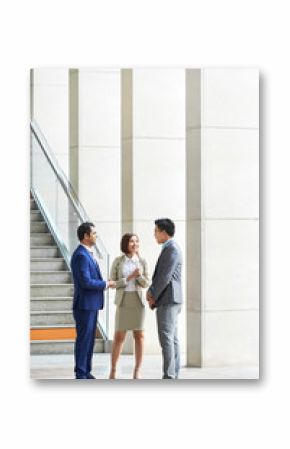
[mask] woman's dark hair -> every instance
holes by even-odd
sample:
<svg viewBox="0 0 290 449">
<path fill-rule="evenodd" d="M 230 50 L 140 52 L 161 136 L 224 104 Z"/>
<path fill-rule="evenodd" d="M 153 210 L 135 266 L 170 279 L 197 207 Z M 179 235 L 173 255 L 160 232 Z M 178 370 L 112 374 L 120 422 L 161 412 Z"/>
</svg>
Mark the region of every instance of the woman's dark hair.
<svg viewBox="0 0 290 449">
<path fill-rule="evenodd" d="M 79 226 L 77 230 L 77 234 L 79 241 L 82 241 L 84 239 L 84 235 L 86 234 L 90 234 L 93 226 L 94 228 L 95 226 L 93 223 L 89 222 L 84 222 Z"/>
<path fill-rule="evenodd" d="M 175 225 L 173 221 L 167 218 L 161 218 L 163 219 L 159 219 L 155 220 L 155 224 L 158 228 L 160 231 L 164 231 L 171 237 L 173 237 L 175 233 Z"/>
<path fill-rule="evenodd" d="M 120 246 L 121 250 L 124 254 L 127 254 L 128 252 L 128 248 L 129 242 L 131 238 L 131 237 L 135 236 L 139 240 L 138 236 L 136 234 L 132 233 L 127 233 L 125 234 L 124 234 L 121 240 Z"/>
</svg>

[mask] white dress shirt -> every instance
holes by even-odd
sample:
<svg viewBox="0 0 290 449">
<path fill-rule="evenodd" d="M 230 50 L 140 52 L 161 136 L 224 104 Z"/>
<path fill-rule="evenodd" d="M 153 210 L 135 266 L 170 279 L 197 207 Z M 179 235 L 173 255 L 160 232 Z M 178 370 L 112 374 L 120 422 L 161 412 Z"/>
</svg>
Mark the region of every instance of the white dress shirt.
<svg viewBox="0 0 290 449">
<path fill-rule="evenodd" d="M 135 278 L 130 280 L 131 281 L 127 281 L 127 277 L 134 271 L 138 268 L 139 268 L 139 259 L 137 255 L 134 255 L 132 258 L 125 256 L 125 261 L 124 261 L 122 274 L 124 279 L 126 283 L 125 291 L 136 291 Z"/>
</svg>

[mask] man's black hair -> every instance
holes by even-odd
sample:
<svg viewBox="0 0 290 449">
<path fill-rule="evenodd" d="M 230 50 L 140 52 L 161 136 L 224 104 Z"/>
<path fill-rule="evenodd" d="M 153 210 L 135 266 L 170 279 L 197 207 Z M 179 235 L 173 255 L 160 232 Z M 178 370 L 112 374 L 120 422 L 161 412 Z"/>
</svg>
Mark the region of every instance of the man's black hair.
<svg viewBox="0 0 290 449">
<path fill-rule="evenodd" d="M 175 233 L 175 225 L 173 221 L 168 218 L 161 218 L 163 219 L 159 219 L 155 220 L 155 224 L 158 228 L 159 230 L 164 231 L 171 237 L 173 237 Z"/>
<path fill-rule="evenodd" d="M 79 241 L 82 241 L 84 238 L 85 234 L 90 234 L 93 226 L 94 228 L 95 226 L 93 223 L 89 222 L 84 222 L 79 226 L 77 230 L 77 234 Z"/>
</svg>

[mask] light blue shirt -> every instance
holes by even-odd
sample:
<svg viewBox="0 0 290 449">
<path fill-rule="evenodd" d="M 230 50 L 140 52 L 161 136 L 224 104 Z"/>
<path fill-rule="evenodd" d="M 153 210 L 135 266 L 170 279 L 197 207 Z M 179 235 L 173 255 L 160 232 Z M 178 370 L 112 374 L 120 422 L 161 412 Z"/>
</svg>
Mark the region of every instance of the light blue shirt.
<svg viewBox="0 0 290 449">
<path fill-rule="evenodd" d="M 165 242 L 162 244 L 162 251 L 167 245 L 168 247 L 168 244 L 174 239 L 169 238 L 171 239 L 169 239 Z"/>
</svg>

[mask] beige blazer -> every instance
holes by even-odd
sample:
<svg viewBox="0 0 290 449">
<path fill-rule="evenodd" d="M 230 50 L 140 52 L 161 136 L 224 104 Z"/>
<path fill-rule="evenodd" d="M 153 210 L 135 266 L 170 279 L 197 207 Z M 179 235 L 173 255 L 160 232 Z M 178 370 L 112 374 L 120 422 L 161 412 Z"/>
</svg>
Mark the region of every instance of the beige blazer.
<svg viewBox="0 0 290 449">
<path fill-rule="evenodd" d="M 127 256 L 123 255 L 118 257 L 114 260 L 111 268 L 110 277 L 111 280 L 116 281 L 116 287 L 115 302 L 114 302 L 117 306 L 121 306 L 123 295 L 125 291 L 126 283 L 123 277 L 123 265 L 126 257 Z M 147 263 L 144 258 L 139 257 L 139 262 L 141 275 L 135 279 L 136 290 L 142 304 L 146 306 L 146 298 L 144 289 L 149 286 L 149 282 L 148 269 Z"/>
</svg>

